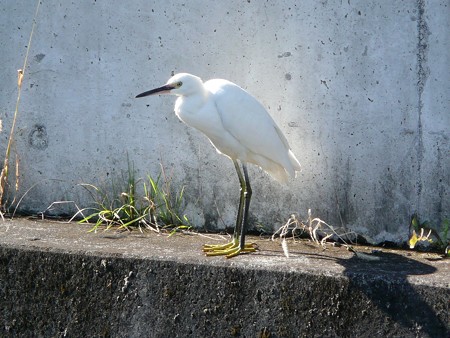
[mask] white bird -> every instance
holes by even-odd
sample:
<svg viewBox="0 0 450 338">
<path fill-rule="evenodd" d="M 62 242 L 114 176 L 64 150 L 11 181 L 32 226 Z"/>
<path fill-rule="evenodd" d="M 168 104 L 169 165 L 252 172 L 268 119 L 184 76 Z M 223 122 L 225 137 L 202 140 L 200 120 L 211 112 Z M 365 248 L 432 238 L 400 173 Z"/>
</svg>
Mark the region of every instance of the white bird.
<svg viewBox="0 0 450 338">
<path fill-rule="evenodd" d="M 252 252 L 257 248 L 252 244 L 245 244 L 245 236 L 248 219 L 248 213 L 252 192 L 247 170 L 246 163 L 251 163 L 260 167 L 280 182 L 287 182 L 289 176 L 295 177 L 300 168 L 300 164 L 291 150 L 285 137 L 274 121 L 263 106 L 249 93 L 237 85 L 229 81 L 221 79 L 214 79 L 204 82 L 199 77 L 186 73 L 179 73 L 170 78 L 166 84 L 158 88 L 138 94 L 136 98 L 157 94 L 169 94 L 178 96 L 175 105 L 175 113 L 182 122 L 197 129 L 206 135 L 218 152 L 228 157 L 233 161 L 240 183 L 240 199 L 236 223 L 232 241 L 223 245 L 204 245 L 203 250 L 208 256 L 217 255 L 224 255 L 228 258 L 235 256 L 242 252 Z M 237 161 L 242 162 L 243 176 Z"/>
</svg>

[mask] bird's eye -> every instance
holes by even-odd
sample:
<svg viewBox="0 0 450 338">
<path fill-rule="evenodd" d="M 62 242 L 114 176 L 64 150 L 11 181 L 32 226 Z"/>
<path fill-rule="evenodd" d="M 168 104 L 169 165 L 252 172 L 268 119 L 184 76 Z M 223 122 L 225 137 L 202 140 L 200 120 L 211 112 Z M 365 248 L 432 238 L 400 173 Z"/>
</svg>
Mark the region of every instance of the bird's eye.
<svg viewBox="0 0 450 338">
<path fill-rule="evenodd" d="M 177 88 L 181 87 L 183 83 L 180 81 L 181 82 L 177 82 L 176 85 Z"/>
</svg>

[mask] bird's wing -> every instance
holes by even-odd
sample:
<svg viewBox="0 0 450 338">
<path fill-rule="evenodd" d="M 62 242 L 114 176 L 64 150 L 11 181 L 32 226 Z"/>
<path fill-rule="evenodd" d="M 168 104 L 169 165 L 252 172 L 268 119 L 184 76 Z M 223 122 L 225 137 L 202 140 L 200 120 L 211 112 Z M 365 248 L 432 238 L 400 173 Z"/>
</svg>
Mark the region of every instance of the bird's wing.
<svg viewBox="0 0 450 338">
<path fill-rule="evenodd" d="M 250 152 L 256 154 L 263 156 L 287 168 L 291 167 L 290 161 L 288 156 L 289 146 L 285 137 L 265 108 L 251 95 L 243 89 L 236 85 L 226 80 L 210 80 L 204 84 L 214 95 L 215 104 L 220 115 L 225 129 L 243 146 Z"/>
</svg>

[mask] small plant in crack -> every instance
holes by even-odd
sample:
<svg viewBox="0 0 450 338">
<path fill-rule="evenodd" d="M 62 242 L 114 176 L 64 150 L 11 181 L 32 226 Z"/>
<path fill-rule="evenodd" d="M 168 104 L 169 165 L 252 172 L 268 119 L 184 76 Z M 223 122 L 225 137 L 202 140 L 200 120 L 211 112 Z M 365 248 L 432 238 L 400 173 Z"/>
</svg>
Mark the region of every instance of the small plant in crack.
<svg viewBox="0 0 450 338">
<path fill-rule="evenodd" d="M 416 213 L 411 216 L 410 229 L 410 236 L 408 242 L 409 248 L 414 249 L 418 243 L 425 243 L 435 249 L 439 251 L 444 253 L 446 257 L 450 257 L 450 223 L 449 219 L 445 219 L 441 222 L 440 226 L 433 226 L 430 222 L 426 221 L 421 222 L 418 215 Z"/>
<path fill-rule="evenodd" d="M 122 178 L 123 184 L 112 181 L 112 189 L 108 190 L 100 188 L 92 184 L 82 184 L 94 201 L 95 207 L 79 210 L 77 214 L 86 215 L 78 222 L 83 223 L 93 223 L 94 225 L 90 231 L 96 231 L 102 225 L 106 226 L 106 230 L 114 227 L 120 230 L 130 230 L 136 227 L 140 230 L 149 229 L 156 232 L 167 231 L 171 235 L 180 230 L 190 229 L 192 226 L 187 216 L 183 213 L 185 205 L 184 198 L 184 187 L 177 191 L 172 185 L 172 178 L 167 176 L 161 165 L 161 171 L 156 180 L 149 174 L 147 180 L 136 179 L 135 174 L 134 164 L 128 161 L 128 171 Z"/>
</svg>

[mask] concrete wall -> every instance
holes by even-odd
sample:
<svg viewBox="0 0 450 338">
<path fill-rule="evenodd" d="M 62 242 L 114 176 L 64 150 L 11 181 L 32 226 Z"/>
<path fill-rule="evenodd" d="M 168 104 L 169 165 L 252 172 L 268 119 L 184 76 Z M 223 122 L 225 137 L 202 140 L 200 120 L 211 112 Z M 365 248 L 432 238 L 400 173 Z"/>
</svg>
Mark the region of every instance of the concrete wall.
<svg viewBox="0 0 450 338">
<path fill-rule="evenodd" d="M 291 257 L 285 257 L 279 244 L 266 239 L 254 238 L 263 250 L 250 255 L 242 255 L 233 259 L 205 257 L 200 249 L 206 239 L 200 236 L 176 235 L 171 237 L 131 233 L 108 235 L 86 233 L 89 227 L 53 222 L 17 219 L 0 224 L 0 337 L 270 337 L 383 337 L 422 338 L 448 337 L 450 332 L 449 287 L 450 264 L 436 254 L 383 250 L 367 255 L 370 249 L 358 248 L 359 253 L 365 253 L 371 260 L 362 259 L 342 248 L 330 247 L 325 251 L 304 241 L 289 242 Z"/>
<path fill-rule="evenodd" d="M 410 215 L 415 212 L 436 223 L 449 216 L 450 58 L 449 38 L 450 10 L 447 1 L 282 1 L 272 2 L 244 1 L 211 2 L 197 1 L 136 1 L 131 3 L 122 1 L 43 2 L 39 12 L 24 83 L 14 148 L 20 159 L 20 195 L 36 184 L 22 201 L 21 209 L 41 211 L 54 201 L 75 200 L 80 207 L 90 203 L 89 196 L 77 184 L 82 182 L 100 184 L 118 176 L 127 166 L 127 153 L 134 162 L 138 177 L 157 175 L 161 161 L 178 186 L 186 185 L 189 217 L 200 226 L 233 226 L 236 209 L 238 188 L 232 162 L 218 155 L 203 135 L 183 125 L 173 113 L 174 98 L 162 97 L 134 100 L 136 94 L 164 83 L 173 72 L 187 71 L 206 79 L 220 77 L 238 83 L 259 98 L 284 132 L 303 166 L 303 172 L 287 186 L 280 186 L 257 168 L 250 169 L 254 190 L 252 218 L 271 228 L 285 221 L 290 213 L 313 209 L 313 214 L 335 225 L 344 225 L 376 240 L 406 240 Z M 1 10 L 1 61 L 0 107 L 4 128 L 1 138 L 0 151 L 4 153 L 16 98 L 16 70 L 22 67 L 36 2 L 30 1 L 7 1 Z"/>
</svg>

